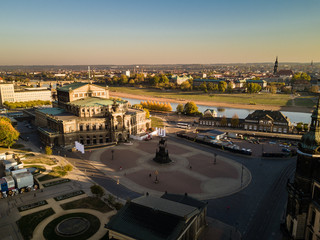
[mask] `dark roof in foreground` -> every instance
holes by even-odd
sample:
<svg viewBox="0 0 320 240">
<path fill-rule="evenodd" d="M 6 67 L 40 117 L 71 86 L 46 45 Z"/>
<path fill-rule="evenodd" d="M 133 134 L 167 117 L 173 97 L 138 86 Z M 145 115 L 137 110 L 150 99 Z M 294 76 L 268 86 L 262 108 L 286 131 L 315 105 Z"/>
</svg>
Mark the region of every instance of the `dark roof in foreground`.
<svg viewBox="0 0 320 240">
<path fill-rule="evenodd" d="M 191 206 L 199 209 L 205 208 L 204 207 L 208 204 L 204 202 L 196 199 L 187 195 L 187 194 L 182 195 L 180 194 L 173 194 L 166 193 L 160 197 L 162 198 L 176 202 Z"/>
<path fill-rule="evenodd" d="M 133 200 L 125 205 L 116 215 L 111 218 L 106 227 L 109 229 L 133 238 L 143 240 L 172 240 L 177 239 L 184 229 L 186 222 L 200 212 L 198 208 L 175 201 L 168 200 L 164 198 L 159 198 L 148 196 L 143 196 Z"/>
</svg>

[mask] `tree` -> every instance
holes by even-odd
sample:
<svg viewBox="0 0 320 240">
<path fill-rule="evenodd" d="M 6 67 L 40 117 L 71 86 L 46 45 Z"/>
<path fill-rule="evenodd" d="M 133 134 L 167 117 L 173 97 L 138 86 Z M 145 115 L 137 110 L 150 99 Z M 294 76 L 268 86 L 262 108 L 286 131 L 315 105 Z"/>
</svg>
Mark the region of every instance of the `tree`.
<svg viewBox="0 0 320 240">
<path fill-rule="evenodd" d="M 221 119 L 221 123 L 220 121 L 221 126 L 226 126 L 227 124 L 227 119 L 225 115 L 224 114 L 222 118 Z"/>
<path fill-rule="evenodd" d="M 207 92 L 207 86 L 205 82 L 203 82 L 199 87 L 201 91 Z"/>
<path fill-rule="evenodd" d="M 296 128 L 299 133 L 301 132 L 303 127 L 303 123 L 301 122 L 297 123 L 297 124 Z"/>
<path fill-rule="evenodd" d="M 227 91 L 228 93 L 232 93 L 233 89 L 232 83 L 229 82 L 227 85 Z"/>
<path fill-rule="evenodd" d="M 293 81 L 298 80 L 305 80 L 310 81 L 311 79 L 311 78 L 307 73 L 301 72 L 299 73 L 294 74 L 293 78 L 292 79 Z"/>
<path fill-rule="evenodd" d="M 261 91 L 261 86 L 259 84 L 255 83 L 249 83 L 247 86 L 247 91 L 250 93 L 256 93 L 260 91 Z"/>
<path fill-rule="evenodd" d="M 270 91 L 272 94 L 276 94 L 277 90 L 277 87 L 275 86 L 270 86 Z"/>
<path fill-rule="evenodd" d="M 176 110 L 177 113 L 181 113 L 185 110 L 184 109 L 183 103 L 182 105 L 181 103 L 177 105 Z"/>
<path fill-rule="evenodd" d="M 102 197 L 105 193 L 104 189 L 100 186 L 95 184 L 96 185 L 91 186 L 90 189 L 92 193 L 93 194 L 97 196 L 98 197 Z"/>
<path fill-rule="evenodd" d="M 180 89 L 184 91 L 191 90 L 192 88 L 192 86 L 189 81 L 185 81 L 180 85 Z"/>
<path fill-rule="evenodd" d="M 12 125 L 10 120 L 8 118 L 2 117 L 0 119 L 0 145 L 10 148 L 18 139 L 20 134 Z"/>
<path fill-rule="evenodd" d="M 45 149 L 45 153 L 48 155 L 52 155 L 52 148 L 50 146 L 46 146 Z"/>
<path fill-rule="evenodd" d="M 211 82 L 207 84 L 207 90 L 209 91 L 213 91 L 214 89 L 214 84 Z"/>
<path fill-rule="evenodd" d="M 239 118 L 237 114 L 234 114 L 231 120 L 231 126 L 234 127 L 238 127 L 239 125 Z"/>
<path fill-rule="evenodd" d="M 220 81 L 218 85 L 218 87 L 219 91 L 223 93 L 223 91 L 224 93 L 227 87 L 227 83 L 224 81 Z"/>
<path fill-rule="evenodd" d="M 197 105 L 193 102 L 187 102 L 184 107 L 184 113 L 187 115 L 195 115 L 199 113 Z"/>
<path fill-rule="evenodd" d="M 67 171 L 72 171 L 73 170 L 73 166 L 70 164 L 68 164 L 64 166 L 64 170 Z"/>
<path fill-rule="evenodd" d="M 123 86 L 124 85 L 128 83 L 128 79 L 126 75 L 122 74 L 120 77 L 120 82 Z"/>
<path fill-rule="evenodd" d="M 145 108 L 143 109 L 146 113 L 146 118 L 149 119 L 150 117 L 150 113 L 148 109 Z"/>
</svg>

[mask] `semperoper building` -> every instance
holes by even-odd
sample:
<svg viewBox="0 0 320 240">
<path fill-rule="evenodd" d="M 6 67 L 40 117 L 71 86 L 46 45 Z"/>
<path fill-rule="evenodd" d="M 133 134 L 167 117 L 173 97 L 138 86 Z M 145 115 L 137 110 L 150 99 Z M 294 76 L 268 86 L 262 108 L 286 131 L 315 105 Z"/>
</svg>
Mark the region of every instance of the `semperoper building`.
<svg viewBox="0 0 320 240">
<path fill-rule="evenodd" d="M 108 87 L 103 87 L 89 83 L 73 83 L 57 89 L 57 97 L 58 101 L 53 102 L 53 108 L 49 108 L 37 109 L 35 114 L 36 116 L 35 122 L 38 127 L 41 141 L 46 145 L 55 146 L 73 146 L 76 140 L 85 145 L 102 145 L 114 142 L 126 141 L 130 137 L 128 136 L 142 133 L 151 127 L 150 120 L 146 119 L 145 111 L 137 109 L 130 108 L 128 102 L 120 100 L 110 99 Z"/>
</svg>

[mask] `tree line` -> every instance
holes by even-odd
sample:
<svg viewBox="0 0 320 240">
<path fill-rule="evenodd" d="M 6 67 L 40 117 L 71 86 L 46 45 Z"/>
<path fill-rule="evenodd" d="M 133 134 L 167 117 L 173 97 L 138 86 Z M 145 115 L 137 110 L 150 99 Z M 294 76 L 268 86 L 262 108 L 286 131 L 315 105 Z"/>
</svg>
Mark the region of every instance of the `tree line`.
<svg viewBox="0 0 320 240">
<path fill-rule="evenodd" d="M 28 108 L 37 106 L 50 105 L 51 105 L 51 103 L 50 101 L 34 100 L 35 101 L 18 102 L 10 102 L 4 101 L 6 102 L 2 103 L 10 109 L 23 108 Z"/>
</svg>

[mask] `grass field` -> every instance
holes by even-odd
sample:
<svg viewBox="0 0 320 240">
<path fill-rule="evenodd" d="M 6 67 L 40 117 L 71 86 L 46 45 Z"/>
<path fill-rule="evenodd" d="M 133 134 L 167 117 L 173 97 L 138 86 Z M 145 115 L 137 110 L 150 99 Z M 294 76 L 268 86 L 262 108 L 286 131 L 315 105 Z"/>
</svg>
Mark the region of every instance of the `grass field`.
<svg viewBox="0 0 320 240">
<path fill-rule="evenodd" d="M 159 118 L 155 117 L 151 117 L 151 125 L 154 129 L 156 127 L 160 128 L 158 127 L 163 128 L 164 126 L 164 125 L 163 121 Z"/>
<path fill-rule="evenodd" d="M 57 163 L 54 160 L 49 158 L 43 157 L 34 156 L 34 157 L 27 158 L 26 160 L 23 160 L 23 163 L 26 164 L 35 164 L 39 163 L 49 165 L 54 165 Z"/>
<path fill-rule="evenodd" d="M 25 240 L 31 239 L 33 234 L 33 232 L 37 225 L 46 218 L 54 214 L 55 213 L 53 209 L 51 208 L 50 208 L 37 212 L 21 217 L 20 220 L 17 221 L 17 224 L 20 230 L 21 234 Z"/>
<path fill-rule="evenodd" d="M 268 93 L 254 94 L 239 93 L 235 94 L 204 93 L 197 91 L 188 91 L 188 92 L 169 90 L 171 91 L 166 91 L 154 89 L 141 89 L 130 87 L 111 87 L 110 90 L 113 91 L 131 94 L 144 96 L 155 97 L 159 97 L 178 100 L 202 101 L 215 102 L 237 104 L 257 104 L 261 105 L 284 106 L 292 106 L 291 95 L 289 94 L 272 94 Z M 296 98 L 296 106 L 314 107 L 314 104 L 310 97 L 301 96 Z"/>
<path fill-rule="evenodd" d="M 85 197 L 87 198 L 82 198 L 74 201 L 63 204 L 60 206 L 65 210 L 81 208 L 93 209 L 104 213 L 108 212 L 112 210 L 109 206 L 100 199 L 95 197 Z"/>
<path fill-rule="evenodd" d="M 38 180 L 42 182 L 43 181 L 50 180 L 52 179 L 66 176 L 68 172 L 66 168 L 59 166 L 57 166 L 52 168 L 52 171 L 51 171 L 47 174 L 38 178 Z"/>
</svg>

